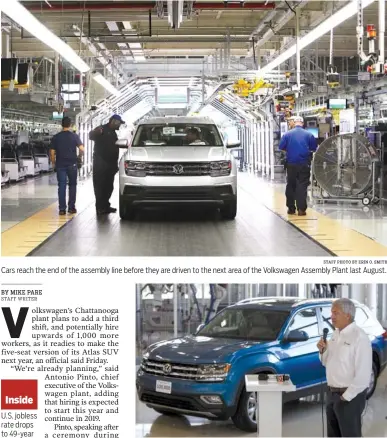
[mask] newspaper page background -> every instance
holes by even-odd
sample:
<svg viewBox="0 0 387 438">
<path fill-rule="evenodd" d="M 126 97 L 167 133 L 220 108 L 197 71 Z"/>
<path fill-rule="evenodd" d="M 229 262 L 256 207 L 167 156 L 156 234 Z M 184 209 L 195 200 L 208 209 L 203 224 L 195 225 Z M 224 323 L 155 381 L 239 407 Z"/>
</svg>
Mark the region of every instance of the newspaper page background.
<svg viewBox="0 0 387 438">
<path fill-rule="evenodd" d="M 60 275 L 49 276 L 43 283 L 37 283 L 31 275 L 30 283 L 13 281 L 2 283 L 2 311 L 0 327 L 1 347 L 2 410 L 1 419 L 1 437 L 74 438 L 115 438 L 125 436 L 134 429 L 135 375 L 133 371 L 135 318 L 134 313 L 134 285 L 120 285 L 117 281 L 113 286 L 110 281 L 78 282 Z"/>
<path fill-rule="evenodd" d="M 205 259 L 145 259 L 49 259 L 2 259 L 1 274 L 1 300 L 0 329 L 1 351 L 1 437 L 76 438 L 122 438 L 135 434 L 136 377 L 135 346 L 136 318 L 135 285 L 147 283 L 297 283 L 301 286 L 306 283 L 332 282 L 361 283 L 385 283 L 386 260 L 370 259 L 250 259 L 209 258 Z"/>
</svg>

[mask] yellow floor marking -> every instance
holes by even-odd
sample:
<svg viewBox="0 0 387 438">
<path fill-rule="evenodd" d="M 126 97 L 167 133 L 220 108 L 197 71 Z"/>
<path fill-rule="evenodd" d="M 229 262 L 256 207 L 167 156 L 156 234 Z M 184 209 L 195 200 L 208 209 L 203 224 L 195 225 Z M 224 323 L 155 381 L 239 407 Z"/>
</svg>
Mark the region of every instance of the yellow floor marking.
<svg viewBox="0 0 387 438">
<path fill-rule="evenodd" d="M 300 217 L 287 214 L 286 201 L 285 195 L 274 188 L 268 187 L 268 191 L 262 195 L 263 202 L 267 207 L 300 230 L 319 243 L 332 253 L 339 256 L 342 255 L 347 257 L 354 256 L 378 257 L 383 256 L 387 256 L 387 247 L 356 231 L 344 226 L 338 221 L 325 216 L 308 207 L 307 217 Z"/>
<path fill-rule="evenodd" d="M 53 234 L 77 215 L 58 216 L 58 211 L 57 202 L 51 205 L 5 231 L 1 235 L 1 254 L 3 257 L 22 256 L 26 256 Z"/>
</svg>

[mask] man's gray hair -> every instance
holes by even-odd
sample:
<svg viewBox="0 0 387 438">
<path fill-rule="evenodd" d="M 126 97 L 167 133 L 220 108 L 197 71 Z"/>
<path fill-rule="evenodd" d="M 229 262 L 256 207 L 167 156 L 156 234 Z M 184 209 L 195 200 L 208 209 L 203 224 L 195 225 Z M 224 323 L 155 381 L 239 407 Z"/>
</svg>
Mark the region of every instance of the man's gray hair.
<svg viewBox="0 0 387 438">
<path fill-rule="evenodd" d="M 356 307 L 354 303 L 350 299 L 346 298 L 341 298 L 336 300 L 335 299 L 334 304 L 335 306 L 339 306 L 343 312 L 343 313 L 348 314 L 351 316 L 352 323 L 355 319 L 356 311 Z"/>
</svg>

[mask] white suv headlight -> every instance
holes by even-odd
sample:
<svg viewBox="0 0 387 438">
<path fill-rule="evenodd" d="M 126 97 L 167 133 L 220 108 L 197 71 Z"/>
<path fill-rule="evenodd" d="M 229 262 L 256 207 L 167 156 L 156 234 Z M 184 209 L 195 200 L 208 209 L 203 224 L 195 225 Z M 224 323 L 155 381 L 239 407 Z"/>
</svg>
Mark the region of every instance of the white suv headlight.
<svg viewBox="0 0 387 438">
<path fill-rule="evenodd" d="M 125 172 L 127 176 L 144 177 L 146 176 L 146 164 L 143 162 L 129 161 L 125 161 L 124 165 L 125 167 Z"/>
<path fill-rule="evenodd" d="M 230 161 L 219 161 L 215 162 L 211 162 L 210 165 L 210 175 L 213 177 L 227 176 L 231 174 L 232 166 L 232 162 Z"/>
</svg>

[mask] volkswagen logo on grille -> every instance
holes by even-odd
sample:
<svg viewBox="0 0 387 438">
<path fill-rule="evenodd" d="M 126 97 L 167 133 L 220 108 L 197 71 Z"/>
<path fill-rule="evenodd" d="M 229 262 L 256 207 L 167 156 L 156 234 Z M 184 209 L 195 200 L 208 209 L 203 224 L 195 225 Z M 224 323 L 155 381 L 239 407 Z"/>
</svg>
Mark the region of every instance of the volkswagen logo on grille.
<svg viewBox="0 0 387 438">
<path fill-rule="evenodd" d="M 184 173 L 184 167 L 182 165 L 178 164 L 179 165 L 174 165 L 173 168 L 173 172 L 176 174 L 180 175 Z"/>
<path fill-rule="evenodd" d="M 172 368 L 171 364 L 167 363 L 168 364 L 164 364 L 163 369 L 164 374 L 170 374 L 172 370 Z"/>
</svg>

